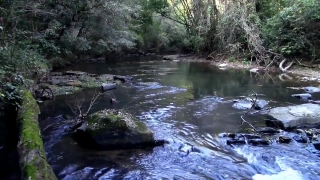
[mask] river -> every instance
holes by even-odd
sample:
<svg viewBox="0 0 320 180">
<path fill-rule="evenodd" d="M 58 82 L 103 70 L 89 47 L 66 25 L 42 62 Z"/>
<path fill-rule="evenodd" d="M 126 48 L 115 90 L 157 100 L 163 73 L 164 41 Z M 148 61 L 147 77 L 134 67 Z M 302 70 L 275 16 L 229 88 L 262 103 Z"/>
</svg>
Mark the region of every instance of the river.
<svg viewBox="0 0 320 180">
<path fill-rule="evenodd" d="M 114 108 L 110 103 L 110 93 L 100 96 L 92 112 L 107 108 L 125 109 L 146 123 L 155 133 L 156 139 L 166 139 L 171 143 L 151 149 L 105 151 L 99 152 L 82 149 L 76 144 L 70 135 L 64 133 L 65 121 L 61 115 L 73 115 L 66 101 L 84 98 L 86 106 L 97 89 L 87 89 L 72 95 L 57 96 L 54 102 L 47 101 L 40 106 L 42 111 L 40 124 L 48 160 L 59 179 L 67 180 L 72 179 L 82 180 L 99 179 L 242 179 L 288 179 L 294 180 L 305 179 L 315 180 L 320 178 L 320 160 L 316 152 L 305 145 L 293 142 L 287 145 L 274 143 L 268 147 L 250 146 L 241 146 L 234 148 L 227 146 L 224 140 L 217 137 L 219 133 L 228 132 L 245 132 L 249 126 L 241 123 L 240 115 L 245 112 L 232 107 L 232 100 L 238 98 L 249 95 L 253 91 L 264 95 L 263 99 L 270 101 L 269 106 L 278 106 L 296 104 L 302 104 L 298 99 L 294 99 L 290 95 L 299 92 L 286 87 L 295 86 L 299 87 L 307 84 L 280 81 L 278 77 L 264 74 L 259 75 L 243 70 L 220 70 L 205 63 L 171 62 L 158 61 L 154 58 L 149 57 L 137 59 L 114 59 L 109 63 L 85 64 L 66 68 L 90 73 L 101 74 L 129 75 L 134 77 L 134 82 L 119 85 L 117 89 L 112 91 L 119 103 Z M 250 116 L 247 120 L 257 127 L 264 127 L 266 123 L 258 116 Z M 182 149 L 193 146 L 200 151 L 187 153 Z"/>
</svg>

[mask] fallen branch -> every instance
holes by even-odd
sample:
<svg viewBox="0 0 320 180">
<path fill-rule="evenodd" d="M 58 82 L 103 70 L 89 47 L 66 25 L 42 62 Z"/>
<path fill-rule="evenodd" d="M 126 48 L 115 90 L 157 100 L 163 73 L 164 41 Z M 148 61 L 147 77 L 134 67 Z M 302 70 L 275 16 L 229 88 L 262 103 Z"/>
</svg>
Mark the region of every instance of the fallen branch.
<svg viewBox="0 0 320 180">
<path fill-rule="evenodd" d="M 249 114 L 249 113 L 253 108 L 256 104 L 258 98 L 256 97 L 258 96 L 256 92 L 253 91 L 253 94 L 252 94 L 255 98 L 251 100 L 252 104 L 250 108 L 249 108 L 247 112 L 240 116 L 242 120 L 242 123 L 241 123 L 243 126 L 243 123 L 247 123 L 254 131 L 258 133 L 257 129 L 250 123 L 244 119 L 244 116 L 248 114 Z"/>
<path fill-rule="evenodd" d="M 257 93 L 253 91 L 253 92 L 254 93 L 249 96 L 254 96 L 253 100 L 252 98 L 251 100 L 252 104 L 250 108 L 245 113 L 240 116 L 242 120 L 242 124 L 241 122 L 242 125 L 245 123 L 249 125 L 255 132 L 259 134 L 264 134 L 262 133 L 261 133 L 249 122 L 245 120 L 244 116 L 249 114 L 251 110 L 255 107 L 258 99 L 258 95 Z M 254 114 L 256 114 L 262 111 L 264 111 L 272 109 L 272 107 L 268 107 L 270 108 L 262 108 L 258 111 L 253 113 Z"/>
<path fill-rule="evenodd" d="M 84 114 L 83 111 L 83 106 L 84 98 L 80 99 L 82 100 L 76 99 L 76 101 L 72 106 L 70 103 L 66 102 L 69 107 L 70 107 L 71 111 L 75 114 L 76 118 L 76 124 L 81 123 L 82 123 L 87 119 L 87 115 L 92 108 L 96 103 L 97 98 L 103 93 L 101 93 L 99 92 L 94 94 L 91 100 L 88 108 L 86 112 Z"/>
<path fill-rule="evenodd" d="M 247 123 L 254 131 L 258 133 L 257 129 L 250 123 L 243 118 L 244 115 L 242 115 L 240 116 L 242 120 L 242 126 L 243 124 L 243 123 Z"/>
<path fill-rule="evenodd" d="M 319 66 L 317 65 L 309 65 L 301 63 L 298 59 L 295 58 L 296 61 L 298 66 L 310 68 L 315 68 Z"/>
</svg>

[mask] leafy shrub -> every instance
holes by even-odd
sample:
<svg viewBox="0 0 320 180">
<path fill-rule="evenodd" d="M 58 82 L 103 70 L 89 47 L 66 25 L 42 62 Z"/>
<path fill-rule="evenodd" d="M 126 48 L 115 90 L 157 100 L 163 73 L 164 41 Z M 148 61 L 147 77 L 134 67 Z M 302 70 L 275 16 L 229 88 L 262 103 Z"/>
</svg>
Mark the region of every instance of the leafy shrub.
<svg viewBox="0 0 320 180">
<path fill-rule="evenodd" d="M 267 20 L 266 24 L 263 28 L 263 34 L 265 41 L 265 45 L 269 48 L 274 51 L 282 54 L 288 57 L 297 56 L 304 56 L 314 58 L 320 55 L 315 50 L 320 47 L 320 4 L 318 0 L 297 0 L 287 4 L 289 5 L 283 8 L 280 12 L 273 17 Z"/>
</svg>

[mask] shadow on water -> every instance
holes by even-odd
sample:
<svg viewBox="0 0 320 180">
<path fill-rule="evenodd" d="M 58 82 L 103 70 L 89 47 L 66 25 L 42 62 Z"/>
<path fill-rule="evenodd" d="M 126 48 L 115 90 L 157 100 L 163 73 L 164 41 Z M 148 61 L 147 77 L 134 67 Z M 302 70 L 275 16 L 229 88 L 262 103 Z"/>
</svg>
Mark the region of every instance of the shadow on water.
<svg viewBox="0 0 320 180">
<path fill-rule="evenodd" d="M 73 115 L 65 101 L 74 101 L 78 98 L 84 98 L 84 104 L 88 105 L 96 89 L 87 89 L 75 94 L 57 97 L 55 102 L 46 102 L 41 105 L 42 113 L 42 119 L 40 123 L 48 159 L 59 179 L 166 179 L 268 179 L 272 178 L 281 179 L 294 175 L 294 179 L 317 179 L 320 172 L 319 168 L 320 162 L 317 156 L 309 152 L 306 148 L 294 145 L 285 145 L 275 144 L 269 147 L 257 147 L 245 146 L 232 149 L 224 145 L 225 143 L 217 138 L 217 134 L 224 132 L 243 132 L 248 126 L 241 124 L 240 115 L 244 111 L 231 108 L 231 100 L 253 93 L 252 90 L 260 94 L 264 94 L 263 99 L 270 101 L 270 106 L 276 106 L 302 103 L 289 96 L 298 91 L 287 88 L 289 86 L 302 86 L 302 83 L 280 82 L 277 77 L 265 75 L 258 76 L 247 71 L 238 70 L 222 71 L 203 63 L 191 63 L 152 61 L 131 61 L 126 63 L 122 63 L 80 65 L 68 69 L 84 71 L 91 73 L 129 75 L 135 78 L 134 82 L 120 85 L 113 93 L 119 102 L 116 108 L 124 109 L 138 117 L 154 131 L 157 139 L 169 139 L 170 144 L 152 149 L 124 150 L 97 152 L 86 150 L 79 147 L 70 136 L 64 133 L 64 126 L 69 123 L 60 115 Z M 91 112 L 107 108 L 115 108 L 109 103 L 110 97 L 108 93 L 98 98 L 98 103 Z M 257 127 L 266 125 L 259 117 L 251 117 L 247 119 Z M 188 148 L 195 151 L 187 151 Z"/>
<path fill-rule="evenodd" d="M 21 174 L 19 166 L 19 161 L 17 148 L 18 140 L 18 130 L 16 122 L 16 112 L 15 107 L 4 107 L 2 110 L 0 117 L 0 179 L 11 180 L 17 180 L 21 179 Z"/>
</svg>

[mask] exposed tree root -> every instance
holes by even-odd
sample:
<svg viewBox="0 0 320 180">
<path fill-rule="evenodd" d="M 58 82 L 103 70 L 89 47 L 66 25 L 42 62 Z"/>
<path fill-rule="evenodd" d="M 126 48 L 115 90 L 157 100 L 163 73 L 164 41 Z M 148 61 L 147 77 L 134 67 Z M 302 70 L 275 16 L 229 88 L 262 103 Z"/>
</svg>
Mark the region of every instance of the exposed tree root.
<svg viewBox="0 0 320 180">
<path fill-rule="evenodd" d="M 287 81 L 282 77 L 284 77 L 291 80 L 292 78 L 293 80 L 293 78 L 285 73 L 283 73 L 278 76 L 281 81 L 283 82 Z"/>
<path fill-rule="evenodd" d="M 283 72 L 285 73 L 289 68 L 293 65 L 294 61 L 292 61 L 285 67 L 283 67 L 284 63 L 288 60 L 287 59 L 283 59 L 280 63 L 279 65 L 279 69 Z"/>
</svg>

